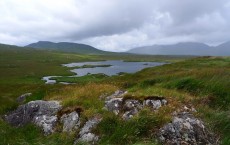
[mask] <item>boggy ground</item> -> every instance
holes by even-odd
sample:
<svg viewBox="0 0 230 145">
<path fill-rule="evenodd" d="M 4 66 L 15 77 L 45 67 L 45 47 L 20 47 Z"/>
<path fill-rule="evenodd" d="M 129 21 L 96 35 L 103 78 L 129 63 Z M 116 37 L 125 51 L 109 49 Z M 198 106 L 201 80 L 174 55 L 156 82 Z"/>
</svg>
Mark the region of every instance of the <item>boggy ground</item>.
<svg viewBox="0 0 230 145">
<path fill-rule="evenodd" d="M 229 114 L 230 92 L 229 88 L 230 84 L 230 57 L 203 57 L 191 59 L 153 68 L 148 68 L 134 74 L 124 74 L 120 76 L 97 78 L 99 79 L 81 79 L 74 81 L 78 84 L 68 85 L 44 85 L 40 79 L 42 75 L 69 75 L 67 70 L 58 66 L 62 63 L 66 63 L 64 58 L 69 58 L 68 61 L 97 60 L 97 56 L 85 56 L 74 54 L 70 55 L 64 54 L 51 54 L 55 52 L 44 53 L 47 58 L 47 63 L 43 60 L 33 57 L 33 59 L 18 55 L 14 60 L 7 62 L 6 58 L 1 65 L 5 69 L 1 69 L 1 115 L 17 107 L 16 98 L 22 94 L 31 92 L 33 96 L 27 97 L 26 102 L 39 99 L 48 100 L 56 100 L 60 101 L 64 108 L 75 108 L 76 106 L 82 108 L 81 117 L 81 123 L 86 122 L 89 117 L 99 114 L 104 118 L 93 132 L 101 137 L 98 144 L 158 144 L 156 135 L 161 127 L 172 120 L 172 113 L 177 110 L 185 106 L 194 107 L 197 111 L 194 115 L 204 121 L 206 126 L 210 131 L 215 133 L 221 144 L 230 144 L 230 118 Z M 152 111 L 147 108 L 142 110 L 130 120 L 126 121 L 112 113 L 103 109 L 105 103 L 99 99 L 101 95 L 109 95 L 119 89 L 128 90 L 126 96 L 141 100 L 149 96 L 163 96 L 168 102 L 167 106 L 162 107 L 157 111 Z M 32 124 L 17 128 L 13 127 L 1 120 L 0 121 L 0 144 L 72 144 L 76 138 L 76 133 L 71 134 L 63 133 L 58 131 L 48 136 L 44 136 L 41 130 Z M 30 66 L 30 63 L 39 64 L 40 69 L 33 65 L 34 68 L 24 67 L 23 62 Z M 55 68 L 57 70 L 49 69 L 49 66 Z M 63 58 L 56 59 L 55 55 Z M 15 66 L 10 67 L 13 63 Z M 14 69 L 14 72 L 9 71 Z M 8 57 L 12 59 L 15 57 Z M 5 72 L 8 71 L 13 74 Z M 31 53 L 30 56 L 35 54 Z"/>
</svg>

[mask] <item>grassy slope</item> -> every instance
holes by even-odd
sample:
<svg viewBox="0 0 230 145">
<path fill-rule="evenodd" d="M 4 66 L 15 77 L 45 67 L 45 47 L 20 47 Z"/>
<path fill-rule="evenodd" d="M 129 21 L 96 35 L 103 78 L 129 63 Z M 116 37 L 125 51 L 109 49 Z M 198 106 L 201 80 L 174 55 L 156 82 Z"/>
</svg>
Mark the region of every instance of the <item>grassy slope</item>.
<svg viewBox="0 0 230 145">
<path fill-rule="evenodd" d="M 46 96 L 47 99 L 55 99 L 62 100 L 64 106 L 72 106 L 76 105 L 81 106 L 86 109 L 84 114 L 87 116 L 91 116 L 96 113 L 104 114 L 105 118 L 98 131 L 101 134 L 109 134 L 103 138 L 102 137 L 101 143 L 110 143 L 121 144 L 134 143 L 139 140 L 146 141 L 145 137 L 150 137 L 154 136 L 154 131 L 149 131 L 160 127 L 164 123 L 168 121 L 173 111 L 185 105 L 190 106 L 194 106 L 198 111 L 196 115 L 200 117 L 206 121 L 208 127 L 220 136 L 224 144 L 230 144 L 230 125 L 229 109 L 230 99 L 230 92 L 229 88 L 230 84 L 230 57 L 203 57 L 152 68 L 148 68 L 135 74 L 127 74 L 123 76 L 118 76 L 100 79 L 87 80 L 91 83 L 84 82 L 88 79 L 79 78 L 75 78 L 79 85 L 75 86 L 70 86 L 64 87 L 56 93 L 52 93 Z M 147 116 L 140 116 L 129 122 L 124 122 L 101 110 L 103 103 L 97 99 L 101 93 L 109 93 L 110 90 L 115 90 L 114 86 L 129 90 L 128 96 L 132 96 L 141 99 L 146 96 L 158 95 L 159 96 L 165 96 L 170 103 L 167 107 L 162 108 L 158 113 L 153 114 L 149 112 Z M 87 92 L 90 88 L 93 92 Z M 98 94 L 96 93 L 100 90 L 103 91 Z M 99 83 L 101 88 L 97 88 Z M 147 124 L 152 124 L 152 126 L 148 126 Z M 84 78 L 91 77 L 92 76 L 87 76 Z M 78 92 L 74 91 L 76 90 L 81 90 Z M 142 112 L 143 114 L 147 114 L 146 112 Z M 123 128 L 127 128 L 126 132 Z M 110 89 L 105 89 L 110 87 Z"/>
<path fill-rule="evenodd" d="M 45 75 L 71 75 L 65 68 L 61 67 L 60 64 L 76 61 L 84 61 L 108 59 L 124 59 L 128 61 L 143 60 L 141 61 L 162 60 L 167 59 L 170 61 L 178 60 L 178 58 L 143 56 L 134 57 L 116 56 L 111 57 L 107 56 L 93 56 L 52 52 L 21 50 L 19 51 L 14 48 L 7 50 L 0 46 L 0 77 L 0 95 L 1 99 L 0 108 L 1 114 L 16 107 L 15 98 L 21 94 L 27 92 L 35 93 L 27 101 L 39 99 L 54 100 L 62 100 L 62 103 L 65 107 L 70 106 L 81 106 L 84 110 L 81 122 L 85 122 L 86 118 L 98 113 L 103 115 L 103 120 L 95 131 L 95 132 L 102 135 L 101 144 L 132 144 L 134 143 L 141 144 L 145 143 L 154 144 L 154 135 L 157 129 L 165 123 L 170 121 L 170 115 L 175 109 L 184 105 L 192 105 L 196 107 L 198 111 L 196 115 L 202 118 L 207 122 L 210 129 L 218 133 L 223 141 L 223 144 L 229 144 L 230 135 L 229 131 L 230 127 L 229 107 L 230 97 L 230 93 L 229 89 L 230 83 L 230 57 L 222 58 L 209 57 L 203 58 L 196 58 L 191 60 L 183 61 L 154 68 L 149 68 L 135 74 L 126 74 L 122 76 L 108 77 L 94 76 L 93 79 L 88 76 L 79 80 L 79 84 L 67 86 L 63 85 L 44 85 L 40 78 Z M 144 109 L 140 114 L 130 121 L 126 122 L 119 119 L 112 114 L 102 109 L 104 103 L 97 98 L 102 94 L 109 94 L 118 89 L 125 89 L 129 90 L 129 95 L 141 99 L 145 96 L 154 95 L 165 96 L 169 101 L 169 105 L 163 107 L 156 113 L 151 113 L 148 109 Z M 0 120 L 0 144 L 72 144 L 75 134 L 71 135 L 67 135 L 62 133 L 57 133 L 47 137 L 44 137 L 39 129 L 32 125 L 19 128 L 15 128 L 8 125 Z"/>
</svg>

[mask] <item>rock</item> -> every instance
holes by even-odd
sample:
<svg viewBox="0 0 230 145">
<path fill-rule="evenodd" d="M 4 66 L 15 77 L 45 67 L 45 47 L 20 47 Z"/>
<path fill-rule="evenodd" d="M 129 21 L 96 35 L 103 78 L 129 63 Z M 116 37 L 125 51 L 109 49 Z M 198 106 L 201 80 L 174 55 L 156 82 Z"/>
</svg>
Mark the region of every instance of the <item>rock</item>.
<svg viewBox="0 0 230 145">
<path fill-rule="evenodd" d="M 167 104 L 167 100 L 166 99 L 162 99 L 161 101 L 162 105 L 166 105 Z"/>
<path fill-rule="evenodd" d="M 38 101 L 33 101 L 26 103 L 28 104 L 21 105 L 15 110 L 5 115 L 5 119 L 9 124 L 19 127 L 17 126 L 22 126 L 30 122 L 31 122 L 43 128 L 43 129 L 46 135 L 53 132 L 53 128 L 56 123 L 57 119 L 56 114 L 61 108 L 61 106 L 58 101 L 48 101 L 36 100 Z"/>
<path fill-rule="evenodd" d="M 56 117 L 58 116 L 51 116 L 44 115 L 40 116 L 34 117 L 33 122 L 38 126 L 42 128 L 45 134 L 46 135 L 50 134 L 54 132 L 54 128 L 57 123 L 58 118 Z"/>
<path fill-rule="evenodd" d="M 116 91 L 115 92 L 115 93 L 111 95 L 106 97 L 105 100 L 105 109 L 107 109 L 109 111 L 113 112 L 117 115 L 118 115 L 122 108 L 122 103 L 124 94 L 128 93 L 125 91 L 118 90 Z"/>
<path fill-rule="evenodd" d="M 132 99 L 127 99 L 127 96 L 124 100 L 123 98 L 125 93 L 127 93 L 126 91 L 122 91 L 118 90 L 113 94 L 105 98 L 105 109 L 107 109 L 109 111 L 113 112 L 117 115 L 123 113 L 122 118 L 125 120 L 127 120 L 131 118 L 135 115 L 145 106 L 151 107 L 154 111 L 155 110 L 159 109 L 162 105 L 166 105 L 167 104 L 167 100 L 163 99 L 165 98 L 154 96 L 155 97 L 150 97 L 144 100 L 143 103 L 138 100 Z"/>
<path fill-rule="evenodd" d="M 115 93 L 107 97 L 106 96 L 106 101 L 108 101 L 114 98 L 121 98 L 128 92 L 126 91 L 118 90 L 116 91 L 115 92 Z"/>
<path fill-rule="evenodd" d="M 129 99 L 125 100 L 123 107 L 123 110 L 133 110 L 135 108 L 139 110 L 143 108 L 143 106 L 140 102 L 140 101 L 133 99 Z"/>
<path fill-rule="evenodd" d="M 136 114 L 143 108 L 142 104 L 137 100 L 133 99 L 128 99 L 126 100 L 125 101 L 123 107 L 123 111 L 125 111 L 125 112 L 122 117 L 124 120 L 127 120 L 131 118 Z"/>
<path fill-rule="evenodd" d="M 160 130 L 158 134 L 159 138 L 159 139 L 162 143 L 163 144 L 167 144 L 171 145 L 178 144 L 195 144 L 193 145 L 200 144 L 219 144 L 215 142 L 215 138 L 212 133 L 211 135 L 209 132 L 205 127 L 204 123 L 199 119 L 195 118 L 191 113 L 187 112 L 180 112 L 182 113 L 178 113 L 176 117 L 175 115 L 172 122 L 167 124 L 163 127 Z"/>
<path fill-rule="evenodd" d="M 125 112 L 122 116 L 123 119 L 125 120 L 129 120 L 130 119 L 140 111 L 138 110 L 135 108 L 135 109 L 128 111 Z"/>
<path fill-rule="evenodd" d="M 75 111 L 74 112 L 70 112 L 72 113 L 62 115 L 61 119 L 60 120 L 62 124 L 63 122 L 63 132 L 71 132 L 79 128 L 80 124 L 80 118 L 79 114 Z"/>
<path fill-rule="evenodd" d="M 117 116 L 119 113 L 122 109 L 122 104 L 123 98 L 113 98 L 107 101 L 105 101 L 105 108 L 109 111 L 114 112 Z"/>
<path fill-rule="evenodd" d="M 94 144 L 98 141 L 99 137 L 92 133 L 88 133 L 84 134 L 81 138 L 79 138 L 77 142 L 79 143 L 82 142 L 88 142 L 86 143 L 92 142 L 90 143 Z"/>
<path fill-rule="evenodd" d="M 154 110 L 155 110 L 159 109 L 162 105 L 161 100 L 156 100 L 148 99 L 144 101 L 143 104 L 144 106 L 148 106 L 152 108 Z"/>
<path fill-rule="evenodd" d="M 27 97 L 32 95 L 32 93 L 26 93 L 24 94 L 23 94 L 16 99 L 17 102 L 21 104 L 25 101 Z"/>
<path fill-rule="evenodd" d="M 83 135 L 90 132 L 102 119 L 97 117 L 95 117 L 92 119 L 87 121 L 79 133 L 80 136 L 84 136 Z"/>
<path fill-rule="evenodd" d="M 92 133 L 91 134 L 92 129 L 96 127 L 96 125 L 103 119 L 96 117 L 95 117 L 90 120 L 88 120 L 80 131 L 79 134 L 79 138 L 75 141 L 74 145 L 75 144 L 82 142 L 86 142 L 89 143 L 94 144 L 98 141 L 99 137 Z"/>
</svg>

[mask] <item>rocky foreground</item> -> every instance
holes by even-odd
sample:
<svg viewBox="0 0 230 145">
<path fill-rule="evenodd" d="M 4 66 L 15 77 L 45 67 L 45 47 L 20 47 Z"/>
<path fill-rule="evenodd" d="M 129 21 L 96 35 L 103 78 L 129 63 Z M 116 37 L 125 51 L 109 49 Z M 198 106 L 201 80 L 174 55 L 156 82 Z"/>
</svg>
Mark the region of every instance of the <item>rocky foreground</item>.
<svg viewBox="0 0 230 145">
<path fill-rule="evenodd" d="M 77 108 L 71 109 L 67 108 L 63 108 L 58 101 L 46 101 L 38 100 L 36 101 L 32 101 L 25 104 L 21 105 L 15 110 L 9 113 L 4 116 L 5 121 L 12 125 L 17 127 L 22 126 L 28 123 L 33 123 L 38 126 L 42 128 L 44 135 L 49 135 L 56 131 L 57 125 L 61 123 L 63 132 L 77 132 L 77 130 L 80 130 L 73 144 L 77 144 L 81 142 L 86 142 L 90 144 L 96 144 L 100 138 L 100 136 L 93 133 L 92 130 L 100 123 L 102 119 L 101 115 L 96 115 L 85 122 L 80 121 L 81 108 Z M 164 144 L 175 145 L 181 145 L 179 144 L 187 145 L 191 144 L 195 145 L 212 144 L 219 144 L 215 139 L 215 135 L 209 132 L 205 125 L 203 121 L 193 115 L 193 113 L 197 111 L 193 108 L 190 109 L 185 106 L 182 110 L 176 111 L 172 114 L 172 121 L 160 128 L 156 136 L 160 143 Z M 113 94 L 109 96 L 99 96 L 101 100 L 105 101 L 104 109 L 115 113 L 118 117 L 122 117 L 122 119 L 127 120 L 131 119 L 134 116 L 141 110 L 146 107 L 150 108 L 153 111 L 157 111 L 161 107 L 163 107 L 169 103 L 165 98 L 161 97 L 150 97 L 146 98 L 142 101 L 124 96 L 127 92 L 118 90 Z M 18 102 L 22 103 L 27 96 L 32 95 L 27 93 L 23 95 L 18 98 Z"/>
</svg>

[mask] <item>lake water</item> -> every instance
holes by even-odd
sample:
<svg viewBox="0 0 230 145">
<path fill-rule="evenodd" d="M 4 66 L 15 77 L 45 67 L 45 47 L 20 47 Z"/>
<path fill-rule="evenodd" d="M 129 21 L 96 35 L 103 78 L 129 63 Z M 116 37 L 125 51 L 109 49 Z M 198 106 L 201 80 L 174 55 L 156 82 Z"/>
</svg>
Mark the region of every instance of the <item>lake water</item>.
<svg viewBox="0 0 230 145">
<path fill-rule="evenodd" d="M 73 67 L 80 67 L 86 65 L 112 65 L 108 67 L 103 67 L 85 68 L 80 68 L 71 70 L 71 72 L 73 72 L 78 76 L 84 76 L 88 74 L 95 74 L 102 73 L 108 76 L 116 75 L 122 72 L 127 73 L 134 73 L 148 67 L 153 67 L 165 64 L 166 63 L 158 62 L 126 62 L 119 60 L 115 60 L 111 61 L 106 61 L 90 62 L 72 63 L 62 65 L 70 68 Z"/>
<path fill-rule="evenodd" d="M 109 61 L 105 61 L 87 62 L 81 62 L 75 63 L 63 64 L 64 68 L 65 67 L 73 68 L 72 70 L 69 70 L 77 75 L 69 77 L 79 77 L 84 76 L 88 74 L 95 74 L 102 73 L 108 76 L 118 75 L 120 73 L 134 73 L 141 70 L 145 68 L 159 66 L 167 63 L 159 62 L 125 62 L 121 60 L 113 60 Z M 46 81 L 47 84 L 52 84 L 56 83 L 56 81 L 51 79 L 53 78 L 51 77 L 62 77 L 60 76 L 46 76 L 41 79 L 45 81 Z M 80 68 L 74 69 L 75 66 L 76 67 L 80 67 L 86 65 L 90 65 L 94 66 L 101 65 L 111 65 L 107 67 L 103 67 L 85 68 Z M 67 84 L 69 83 L 63 82 L 60 83 Z"/>
</svg>

